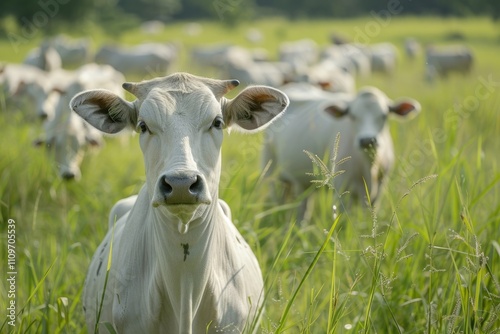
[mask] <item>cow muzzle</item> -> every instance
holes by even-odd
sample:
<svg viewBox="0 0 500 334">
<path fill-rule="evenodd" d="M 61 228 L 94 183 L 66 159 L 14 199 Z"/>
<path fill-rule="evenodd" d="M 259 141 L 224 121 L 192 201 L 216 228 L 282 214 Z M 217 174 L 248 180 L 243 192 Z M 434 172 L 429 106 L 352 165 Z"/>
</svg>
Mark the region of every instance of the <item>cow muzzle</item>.
<svg viewBox="0 0 500 334">
<path fill-rule="evenodd" d="M 367 150 L 375 150 L 377 147 L 378 146 L 377 139 L 376 137 L 367 137 L 359 139 L 359 142 L 360 148 Z"/>
<path fill-rule="evenodd" d="M 154 199 L 153 200 L 153 206 L 157 207 L 161 205 L 185 205 L 210 204 L 211 199 L 205 179 L 201 174 L 193 171 L 184 171 L 182 172 L 172 172 L 161 175 L 157 182 Z"/>
</svg>

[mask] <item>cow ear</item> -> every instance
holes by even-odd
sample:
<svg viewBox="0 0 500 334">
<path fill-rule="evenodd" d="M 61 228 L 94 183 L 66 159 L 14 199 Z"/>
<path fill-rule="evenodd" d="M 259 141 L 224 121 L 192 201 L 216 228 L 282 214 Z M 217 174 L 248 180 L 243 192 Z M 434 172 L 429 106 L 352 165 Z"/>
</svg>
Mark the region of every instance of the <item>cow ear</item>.
<svg viewBox="0 0 500 334">
<path fill-rule="evenodd" d="M 116 94 L 106 90 L 100 89 L 95 90 L 89 90 L 75 95 L 70 102 L 70 108 L 74 111 L 90 124 L 99 130 L 109 134 L 117 133 L 128 126 L 134 128 L 137 115 L 136 109 L 134 103 L 126 101 Z"/>
<path fill-rule="evenodd" d="M 241 91 L 234 99 L 228 100 L 222 99 L 222 110 L 225 123 L 230 127 L 234 125 L 239 128 L 244 132 L 250 132 L 262 129 L 269 125 L 271 121 L 282 114 L 289 104 L 289 99 L 284 93 L 277 89 L 265 86 L 250 86 Z"/>
<path fill-rule="evenodd" d="M 331 116 L 335 118 L 339 118 L 343 117 L 348 114 L 348 104 L 341 101 L 337 102 L 339 103 L 329 104 L 324 107 L 324 111 Z"/>
<path fill-rule="evenodd" d="M 420 111 L 421 107 L 419 102 L 415 100 L 407 98 L 403 99 L 401 99 L 395 102 L 392 102 L 389 106 L 389 110 L 392 114 L 397 115 L 403 117 L 413 116 L 417 115 Z"/>
</svg>

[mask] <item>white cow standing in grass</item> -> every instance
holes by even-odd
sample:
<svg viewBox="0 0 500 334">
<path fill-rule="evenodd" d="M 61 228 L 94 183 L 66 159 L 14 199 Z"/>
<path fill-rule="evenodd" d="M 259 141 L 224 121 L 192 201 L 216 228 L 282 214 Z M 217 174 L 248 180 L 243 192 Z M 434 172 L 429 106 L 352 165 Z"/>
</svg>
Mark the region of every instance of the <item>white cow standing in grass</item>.
<svg viewBox="0 0 500 334">
<path fill-rule="evenodd" d="M 178 48 L 175 44 L 149 43 L 145 43 L 130 47 L 124 47 L 108 45 L 102 46 L 97 52 L 95 56 L 95 62 L 101 64 L 106 64 L 110 65 L 122 73 L 127 74 L 141 75 L 145 76 L 155 74 L 166 74 L 169 69 L 178 56 Z"/>
<path fill-rule="evenodd" d="M 100 65 L 92 63 L 83 66 L 73 73 L 67 73 L 69 77 L 65 88 L 52 92 L 57 95 L 57 103 L 53 117 L 49 117 L 44 124 L 44 138 L 36 140 L 35 144 L 40 145 L 45 144 L 48 149 L 52 153 L 60 175 L 64 179 L 68 180 L 79 179 L 81 176 L 80 165 L 82 161 L 86 147 L 90 145 L 95 147 L 102 145 L 102 133 L 91 126 L 69 108 L 69 102 L 74 95 L 84 90 L 100 87 L 106 88 L 117 94 L 123 95 L 121 87 L 117 82 L 124 81 L 124 76 L 109 65 Z M 52 97 L 49 94 L 47 98 Z"/>
<path fill-rule="evenodd" d="M 133 207 L 117 221 L 95 253 L 87 275 L 83 298 L 89 332 L 93 332 L 96 322 L 112 324 L 118 333 L 194 333 L 241 332 L 255 327 L 263 300 L 263 281 L 258 263 L 252 251 L 229 219 L 223 205 L 218 200 L 218 186 L 221 170 L 221 147 L 225 126 L 252 132 L 266 126 L 287 107 L 288 99 L 282 92 L 266 86 L 255 86 L 244 89 L 233 99 L 223 98 L 224 94 L 238 85 L 238 81 L 209 79 L 181 73 L 169 76 L 136 83 L 126 83 L 122 86 L 138 98 L 134 102 L 129 102 L 106 90 L 90 90 L 75 96 L 71 102 L 72 109 L 95 127 L 107 133 L 116 133 L 128 127 L 140 132 L 140 145 L 144 156 L 146 180 L 136 199 L 130 198 L 121 205 Z M 103 300 L 102 300 L 107 266 L 111 267 Z M 103 307 L 99 318 L 95 317 L 102 301 Z M 112 243 L 112 263 L 107 262 Z"/>
<path fill-rule="evenodd" d="M 453 45 L 449 46 L 428 46 L 426 49 L 426 72 L 425 74 L 428 81 L 433 82 L 437 75 L 445 79 L 451 72 L 458 72 L 464 74 L 469 74 L 472 68 L 474 59 L 472 51 L 467 47 L 463 45 Z"/>
<path fill-rule="evenodd" d="M 32 65 L 12 63 L 7 63 L 0 66 L 0 90 L 5 99 L 5 107 L 8 109 L 21 105 L 22 106 L 25 102 L 29 102 L 29 108 L 35 109 L 35 113 L 42 118 L 49 112 L 53 112 L 54 106 L 52 105 L 51 111 L 47 111 L 46 105 L 46 96 L 43 94 L 38 94 L 37 89 L 30 89 L 34 86 L 41 86 L 47 81 L 48 73 Z M 21 107 L 21 109 L 25 109 L 25 107 Z"/>
<path fill-rule="evenodd" d="M 333 157 L 332 152 L 337 134 L 340 133 L 340 142 L 337 154 L 337 160 L 350 157 L 346 162 L 336 167 L 336 171 L 343 170 L 346 172 L 333 178 L 333 184 L 338 194 L 348 191 L 348 197 L 336 198 L 336 203 L 340 210 L 346 210 L 353 202 L 366 201 L 365 181 L 372 204 L 377 200 L 383 181 L 392 168 L 395 160 L 392 141 L 387 122 L 388 115 L 407 116 L 420 110 L 420 104 L 412 99 L 401 99 L 397 102 L 392 102 L 379 88 L 367 87 L 359 91 L 355 96 L 346 94 L 336 94 L 323 91 L 313 86 L 290 84 L 281 88 L 290 97 L 290 105 L 285 116 L 266 130 L 263 154 L 263 165 L 267 166 L 271 162 L 269 173 L 275 172 L 281 181 L 290 188 L 291 195 L 298 196 L 312 185 L 311 181 L 322 177 L 307 175 L 313 171 L 313 161 L 304 153 L 304 149 L 322 158 L 326 156 Z M 306 199 L 300 207 L 298 218 L 308 220 L 310 212 Z"/>
</svg>

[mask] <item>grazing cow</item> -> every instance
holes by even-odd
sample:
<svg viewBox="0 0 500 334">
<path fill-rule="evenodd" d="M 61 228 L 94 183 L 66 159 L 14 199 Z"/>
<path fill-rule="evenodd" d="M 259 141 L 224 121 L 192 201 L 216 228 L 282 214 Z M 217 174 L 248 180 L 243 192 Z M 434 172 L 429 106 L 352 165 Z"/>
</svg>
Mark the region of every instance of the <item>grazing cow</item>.
<svg viewBox="0 0 500 334">
<path fill-rule="evenodd" d="M 348 200 L 343 197 L 337 205 L 341 209 L 345 209 L 355 202 L 366 201 L 365 181 L 371 202 L 375 202 L 379 196 L 382 183 L 394 164 L 393 146 L 387 122 L 388 115 L 407 116 L 420 110 L 419 102 L 411 99 L 403 99 L 393 103 L 379 88 L 367 87 L 361 90 L 355 95 L 329 93 L 312 86 L 290 84 L 281 88 L 290 97 L 290 105 L 286 114 L 266 130 L 262 162 L 265 167 L 271 162 L 269 173 L 276 173 L 280 180 L 286 184 L 296 197 L 311 186 L 311 181 L 322 177 L 309 175 L 313 170 L 312 160 L 304 153 L 304 149 L 322 158 L 328 155 L 332 158 L 332 151 L 337 134 L 340 133 L 340 141 L 337 153 L 337 159 L 352 157 L 335 170 L 345 170 L 345 172 L 333 178 L 333 184 L 338 194 L 349 191 Z M 308 220 L 308 204 L 305 200 L 301 205 L 298 218 Z"/>
<path fill-rule="evenodd" d="M 363 46 L 356 44 L 343 44 L 339 45 L 331 45 L 322 50 L 321 59 L 334 61 L 337 65 L 346 70 L 353 75 L 358 75 L 361 77 L 366 77 L 370 75 L 371 71 L 371 61 L 369 56 L 363 52 Z"/>
<path fill-rule="evenodd" d="M 410 37 L 405 39 L 404 44 L 404 49 L 407 56 L 410 60 L 414 60 L 420 53 L 421 51 L 421 47 L 419 43 L 418 43 L 416 39 Z"/>
<path fill-rule="evenodd" d="M 288 64 L 293 69 L 293 73 L 300 76 L 306 72 L 308 67 L 316 62 L 318 58 L 318 48 L 317 43 L 312 40 L 308 39 L 303 39 L 301 40 L 285 42 L 281 43 L 279 47 L 279 61 Z"/>
<path fill-rule="evenodd" d="M 102 142 L 102 136 L 101 132 L 92 127 L 81 118 L 69 109 L 69 102 L 74 95 L 84 90 L 95 88 L 106 88 L 118 94 L 122 94 L 122 90 L 120 86 L 117 82 L 124 81 L 124 76 L 108 65 L 87 64 L 83 66 L 75 73 L 73 78 L 64 91 L 57 91 L 60 95 L 56 106 L 55 115 L 47 120 L 44 125 L 45 131 L 45 138 L 36 140 L 35 144 L 40 145 L 44 144 L 52 151 L 61 177 L 66 180 L 79 179 L 82 175 L 79 167 L 83 158 L 84 150 L 88 145 L 93 146 L 100 146 Z"/>
<path fill-rule="evenodd" d="M 88 38 L 72 39 L 64 35 L 59 35 L 50 41 L 51 44 L 58 53 L 62 61 L 62 67 L 75 66 L 81 66 L 87 63 L 90 59 L 90 41 Z"/>
<path fill-rule="evenodd" d="M 365 52 L 370 55 L 371 59 L 371 68 L 373 72 L 377 72 L 385 74 L 393 74 L 396 68 L 398 56 L 398 51 L 396 47 L 391 43 L 385 42 L 386 43 L 381 43 L 370 45 L 365 48 Z"/>
<path fill-rule="evenodd" d="M 244 48 L 233 47 L 226 56 L 226 61 L 223 67 L 229 77 L 238 77 L 241 82 L 246 85 L 251 84 L 256 84 L 274 86 L 278 86 L 283 84 L 285 80 L 285 75 L 282 68 L 276 63 L 264 61 L 254 61 L 250 52 Z"/>
<path fill-rule="evenodd" d="M 34 66 L 26 64 L 20 64 L 8 63 L 3 66 L 0 75 L 0 85 L 6 97 L 6 108 L 10 108 L 14 106 L 23 106 L 21 109 L 34 109 L 36 115 L 43 119 L 53 114 L 57 100 L 57 95 L 53 94 L 49 95 L 44 88 L 48 86 L 49 77 L 60 70 L 50 72 L 46 72 Z M 24 107 L 25 101 L 29 105 Z"/>
<path fill-rule="evenodd" d="M 312 84 L 321 86 L 324 90 L 332 92 L 355 93 L 355 80 L 352 74 L 345 69 L 337 65 L 335 61 L 329 59 L 325 59 L 320 62 L 312 66 L 308 71 L 306 75 L 299 77 L 297 81 L 304 82 L 308 82 Z"/>
<path fill-rule="evenodd" d="M 72 83 L 77 75 L 75 72 L 62 69 L 58 69 L 53 71 L 45 73 L 36 80 L 26 82 L 22 82 L 22 87 L 21 91 L 26 95 L 32 98 L 35 103 L 35 112 L 38 117 L 44 120 L 51 120 L 55 113 L 56 108 L 62 92 L 66 90 L 68 86 Z"/>
<path fill-rule="evenodd" d="M 58 52 L 52 47 L 50 43 L 44 42 L 41 46 L 30 51 L 22 63 L 33 66 L 45 71 L 51 71 L 62 68 L 62 61 L 60 56 Z"/>
<path fill-rule="evenodd" d="M 229 219 L 223 204 L 218 201 L 218 185 L 221 169 L 220 151 L 225 127 L 235 127 L 247 132 L 254 132 L 266 126 L 287 107 L 288 98 L 278 90 L 263 86 L 246 87 L 233 99 L 227 99 L 222 96 L 238 84 L 236 80 L 219 80 L 203 78 L 184 73 L 177 73 L 169 76 L 136 83 L 125 83 L 122 87 L 137 97 L 135 101 L 129 102 L 106 90 L 90 90 L 75 96 L 71 102 L 71 108 L 96 128 L 107 133 L 116 133 L 128 127 L 139 131 L 147 178 L 130 211 L 122 215 L 97 249 L 88 272 L 83 295 L 84 306 L 89 332 L 93 332 L 97 322 L 111 324 L 118 333 L 210 333 L 247 330 L 258 315 L 263 299 L 263 281 L 258 263 L 252 251 Z M 99 319 L 95 318 L 101 304 L 102 308 Z M 112 249 L 112 262 L 108 263 L 108 255 Z M 105 270 L 111 268 L 108 277 Z"/>
<path fill-rule="evenodd" d="M 95 59 L 96 63 L 111 65 L 117 70 L 125 74 L 132 74 L 146 76 L 150 75 L 166 74 L 170 66 L 177 57 L 177 47 L 172 44 L 146 43 L 129 48 L 113 46 L 102 46 L 95 55 Z"/>
<path fill-rule="evenodd" d="M 279 55 L 280 61 L 283 61 L 293 63 L 299 62 L 309 65 L 317 61 L 318 55 L 318 47 L 316 42 L 310 39 L 303 39 L 301 40 L 284 42 L 280 44 L 279 49 Z"/>
<path fill-rule="evenodd" d="M 214 45 L 199 47 L 195 47 L 191 50 L 190 55 L 193 65 L 200 66 L 204 68 L 208 67 L 217 69 L 221 69 L 226 61 L 227 55 L 234 46 L 230 44 L 218 44 Z M 251 55 L 248 56 L 251 58 Z"/>
<path fill-rule="evenodd" d="M 450 72 L 458 72 L 464 74 L 464 75 L 469 73 L 473 64 L 473 55 L 471 50 L 467 47 L 458 45 L 459 46 L 444 46 L 438 47 L 430 46 L 426 48 L 426 76 L 429 81 L 435 80 L 436 75 L 445 78 Z"/>
</svg>

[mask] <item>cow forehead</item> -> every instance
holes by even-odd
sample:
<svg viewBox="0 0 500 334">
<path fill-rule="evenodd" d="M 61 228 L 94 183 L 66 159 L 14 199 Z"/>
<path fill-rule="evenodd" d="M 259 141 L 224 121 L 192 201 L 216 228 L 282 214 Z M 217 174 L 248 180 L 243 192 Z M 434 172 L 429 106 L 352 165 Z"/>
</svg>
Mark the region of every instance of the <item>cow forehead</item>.
<svg viewBox="0 0 500 334">
<path fill-rule="evenodd" d="M 148 92 L 154 89 L 158 89 L 162 91 L 171 92 L 179 92 L 189 94 L 205 90 L 203 91 L 209 92 L 208 88 L 204 82 L 206 79 L 199 77 L 186 73 L 177 73 L 164 77 L 156 78 L 138 83 L 139 89 L 142 92 Z"/>
<path fill-rule="evenodd" d="M 358 116 L 362 116 L 367 117 L 374 116 L 382 114 L 387 114 L 389 111 L 388 105 L 389 103 L 387 96 L 381 92 L 376 90 L 364 90 L 366 91 L 361 91 L 351 103 L 349 109 L 352 114 Z"/>
<path fill-rule="evenodd" d="M 157 123 L 161 128 L 165 129 L 171 122 L 169 121 L 172 117 L 181 118 L 187 121 L 183 124 L 204 122 L 205 118 L 212 118 L 215 114 L 220 113 L 221 109 L 220 105 L 216 100 L 212 93 L 206 87 L 189 93 L 175 90 L 168 91 L 156 86 L 149 93 L 142 103 L 139 112 L 139 118 L 148 120 Z"/>
</svg>

